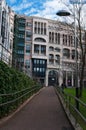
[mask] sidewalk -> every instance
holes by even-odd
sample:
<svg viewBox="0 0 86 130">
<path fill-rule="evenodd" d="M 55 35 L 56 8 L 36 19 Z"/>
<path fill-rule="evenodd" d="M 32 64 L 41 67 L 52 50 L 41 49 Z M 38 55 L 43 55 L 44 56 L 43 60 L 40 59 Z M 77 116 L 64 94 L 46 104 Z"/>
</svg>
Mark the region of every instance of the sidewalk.
<svg viewBox="0 0 86 130">
<path fill-rule="evenodd" d="M 29 102 L 28 103 L 24 108 L 20 110 L 21 111 L 17 113 L 10 119 L 1 126 L 0 125 L 0 130 L 74 130 L 69 122 L 63 109 L 56 94 L 55 93 L 54 88 L 52 87 L 44 87 L 40 93 L 36 96 Z"/>
</svg>

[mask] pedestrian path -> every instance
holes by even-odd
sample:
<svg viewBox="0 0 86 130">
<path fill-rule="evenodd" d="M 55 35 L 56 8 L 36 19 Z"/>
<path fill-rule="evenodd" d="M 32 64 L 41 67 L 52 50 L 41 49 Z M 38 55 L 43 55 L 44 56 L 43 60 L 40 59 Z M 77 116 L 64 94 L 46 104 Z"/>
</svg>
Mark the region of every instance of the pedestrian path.
<svg viewBox="0 0 86 130">
<path fill-rule="evenodd" d="M 63 109 L 57 96 L 53 87 L 44 87 L 37 96 L 36 96 L 24 107 L 10 119 L 0 126 L 0 130 L 74 130 L 71 125 L 68 119 L 67 118 L 65 113 Z"/>
</svg>

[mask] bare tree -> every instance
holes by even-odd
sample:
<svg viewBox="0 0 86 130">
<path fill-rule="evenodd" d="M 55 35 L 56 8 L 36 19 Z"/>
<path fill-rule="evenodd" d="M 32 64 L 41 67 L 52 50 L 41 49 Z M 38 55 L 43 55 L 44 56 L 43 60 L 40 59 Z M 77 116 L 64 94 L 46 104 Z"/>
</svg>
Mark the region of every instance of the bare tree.
<svg viewBox="0 0 86 130">
<path fill-rule="evenodd" d="M 81 97 L 83 92 L 83 82 L 84 76 L 85 66 L 86 60 L 85 62 L 86 58 L 86 33 L 84 20 L 83 16 L 84 18 L 83 13 L 85 8 L 84 8 L 86 5 L 85 6 L 86 3 L 82 3 L 82 1 L 78 2 L 80 3 L 69 4 L 65 4 L 63 1 L 63 0 L 62 1 L 67 9 L 70 11 L 72 17 L 72 21 L 74 21 L 75 18 L 77 29 L 77 33 L 76 31 L 77 35 L 76 36 L 78 40 L 78 44 L 80 48 L 81 52 L 80 50 L 81 54 L 80 52 L 80 63 L 78 68 L 79 70 L 79 80 L 80 78 L 79 87 L 80 85 L 79 89 L 79 93 L 78 97 Z"/>
<path fill-rule="evenodd" d="M 82 13 L 84 4 L 80 3 L 82 4 L 73 5 L 75 6 L 76 16 L 75 17 L 77 24 L 77 33 L 78 43 L 81 51 L 80 56 L 81 54 L 80 59 L 80 64 L 79 68 L 80 76 L 80 84 L 79 93 L 79 97 L 83 96 L 82 95 L 83 85 L 84 74 L 85 62 L 86 48 L 86 34 L 84 26 L 83 28 L 84 23 L 82 22 L 84 22 L 82 18 Z"/>
</svg>

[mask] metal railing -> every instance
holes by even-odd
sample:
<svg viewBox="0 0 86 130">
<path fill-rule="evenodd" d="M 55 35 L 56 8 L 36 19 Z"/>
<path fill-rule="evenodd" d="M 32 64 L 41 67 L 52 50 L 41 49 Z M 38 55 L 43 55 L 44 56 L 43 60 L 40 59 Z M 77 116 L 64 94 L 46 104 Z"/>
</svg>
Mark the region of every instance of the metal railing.
<svg viewBox="0 0 86 130">
<path fill-rule="evenodd" d="M 80 124 L 80 126 L 84 129 L 82 130 L 86 130 L 86 104 L 76 97 L 70 94 L 68 94 L 65 92 L 64 91 L 62 88 L 58 87 L 56 87 L 56 89 L 60 97 L 61 98 L 65 108 L 65 110 L 68 110 L 68 116 L 70 117 L 72 114 L 75 120 L 75 124 L 74 124 L 76 127 L 77 123 Z M 76 107 L 76 100 L 79 104 L 79 111 Z"/>
<path fill-rule="evenodd" d="M 34 86 L 34 87 L 23 89 L 23 90 L 12 93 L 6 94 L 0 94 L 0 118 L 1 118 L 7 115 L 18 108 L 20 104 L 21 104 L 32 95 L 38 91 L 39 91 L 41 87 L 39 86 Z"/>
</svg>

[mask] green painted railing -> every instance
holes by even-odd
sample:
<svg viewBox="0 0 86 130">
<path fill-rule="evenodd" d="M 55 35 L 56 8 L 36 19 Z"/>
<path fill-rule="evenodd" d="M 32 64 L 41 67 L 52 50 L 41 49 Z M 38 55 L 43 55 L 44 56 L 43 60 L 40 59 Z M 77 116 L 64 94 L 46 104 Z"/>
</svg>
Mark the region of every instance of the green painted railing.
<svg viewBox="0 0 86 130">
<path fill-rule="evenodd" d="M 26 100 L 35 93 L 39 91 L 41 88 L 40 86 L 34 86 L 34 87 L 23 89 L 23 90 L 12 93 L 6 94 L 0 94 L 0 118 L 1 118 L 8 115 L 10 113 L 14 111 Z"/>
<path fill-rule="evenodd" d="M 66 110 L 68 109 L 69 111 L 68 116 L 73 115 L 73 116 L 75 120 L 75 124 L 74 124 L 76 127 L 77 123 L 79 123 L 83 130 L 86 130 L 86 104 L 79 99 L 74 96 L 70 94 L 65 93 L 63 89 L 60 87 L 56 87 L 57 92 L 60 97 L 61 100 L 62 98 L 61 102 L 62 101 L 65 107 L 65 111 Z M 80 103 L 79 104 L 79 111 L 76 107 L 76 102 Z"/>
</svg>

